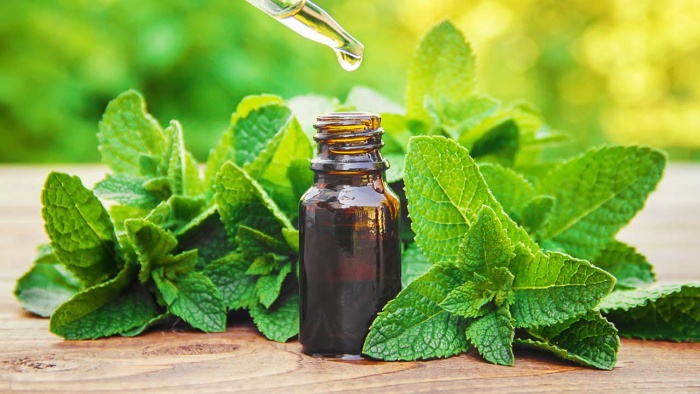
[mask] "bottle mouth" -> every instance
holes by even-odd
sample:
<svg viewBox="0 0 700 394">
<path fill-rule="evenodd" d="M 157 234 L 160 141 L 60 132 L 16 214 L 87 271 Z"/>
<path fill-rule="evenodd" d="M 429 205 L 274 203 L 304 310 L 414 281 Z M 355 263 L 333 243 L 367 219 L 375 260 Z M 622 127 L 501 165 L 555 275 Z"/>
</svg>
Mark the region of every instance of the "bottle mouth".
<svg viewBox="0 0 700 394">
<path fill-rule="evenodd" d="M 314 126 L 320 134 L 327 133 L 349 133 L 380 129 L 381 121 L 381 117 L 377 114 L 366 112 L 335 112 L 317 115 L 317 120 Z"/>
<path fill-rule="evenodd" d="M 337 171 L 353 171 L 384 170 L 388 168 L 388 162 L 381 157 L 380 150 L 383 145 L 382 138 L 384 131 L 381 127 L 381 119 L 379 115 L 366 112 L 335 112 L 317 116 L 317 121 L 314 125 L 318 132 L 313 138 L 318 144 L 318 155 L 311 163 L 311 169 L 318 171 L 330 170 Z"/>
</svg>

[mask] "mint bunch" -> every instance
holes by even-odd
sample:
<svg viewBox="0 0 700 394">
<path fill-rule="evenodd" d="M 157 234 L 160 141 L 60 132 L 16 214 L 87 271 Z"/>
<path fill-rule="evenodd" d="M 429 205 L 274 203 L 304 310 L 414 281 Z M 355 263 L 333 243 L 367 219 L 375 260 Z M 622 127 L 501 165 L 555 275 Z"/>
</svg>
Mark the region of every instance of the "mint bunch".
<svg viewBox="0 0 700 394">
<path fill-rule="evenodd" d="M 392 165 L 386 176 L 403 200 L 403 290 L 376 318 L 363 348 L 366 355 L 385 360 L 410 360 L 452 356 L 474 347 L 487 362 L 513 366 L 515 346 L 535 348 L 590 367 L 610 370 L 615 365 L 620 335 L 652 339 L 700 341 L 700 284 L 656 285 L 652 265 L 635 248 L 616 239 L 616 233 L 638 213 L 662 177 L 666 159 L 662 152 L 644 147 L 604 146 L 565 160 L 546 161 L 542 154 L 547 145 L 567 141 L 567 135 L 551 130 L 532 107 L 523 103 L 507 105 L 476 90 L 475 58 L 463 35 L 447 21 L 432 29 L 421 42 L 409 70 L 406 110 L 364 86 L 353 89 L 344 102 L 313 95 L 296 97 L 286 102 L 274 95 L 249 96 L 241 101 L 219 143 L 211 150 L 204 171 L 185 147 L 181 125 L 173 120 L 165 129 L 147 112 L 143 98 L 133 90 L 122 94 L 108 105 L 98 132 L 100 153 L 112 172 L 90 190 L 68 174 L 50 173 L 42 194 L 43 214 L 50 243 L 41 246 L 33 268 L 18 281 L 15 293 L 27 310 L 50 319 L 51 332 L 68 339 L 100 338 L 113 335 L 134 336 L 163 321 L 177 318 L 206 333 L 225 330 L 230 311 L 246 310 L 262 334 L 275 341 L 285 341 L 298 334 L 298 200 L 314 179 L 307 163 L 313 154 L 311 123 L 317 114 L 337 110 L 363 110 L 382 113 L 385 145 L 383 152 Z"/>
<path fill-rule="evenodd" d="M 496 364 L 513 365 L 513 345 L 536 348 L 593 368 L 610 369 L 615 365 L 619 339 L 615 322 L 625 336 L 687 340 L 698 340 L 700 312 L 696 307 L 698 284 L 655 290 L 632 290 L 655 283 L 652 267 L 635 249 L 615 239 L 616 233 L 634 217 L 661 179 L 666 159 L 662 152 L 650 148 L 613 146 L 595 149 L 564 161 L 548 162 L 540 158 L 545 145 L 565 141 L 566 136 L 549 129 L 534 110 L 523 104 L 506 106 L 476 90 L 474 57 L 462 34 L 448 21 L 435 27 L 423 38 L 409 70 L 406 113 L 385 115 L 390 149 L 406 160 L 399 161 L 416 243 L 408 245 L 403 258 L 406 288 L 385 307 L 373 324 L 363 350 L 370 356 L 387 360 L 409 360 L 451 356 L 474 346 L 485 359 Z M 612 292 L 613 288 L 630 292 Z"/>
<path fill-rule="evenodd" d="M 53 333 L 68 339 L 96 338 L 118 334 L 136 335 L 161 320 L 174 316 L 205 332 L 225 331 L 228 311 L 247 308 L 261 332 L 271 339 L 284 341 L 296 335 L 298 328 L 298 300 L 294 267 L 298 250 L 297 230 L 292 224 L 301 190 L 311 184 L 310 170 L 304 166 L 313 154 L 311 144 L 288 108 L 276 96 L 251 96 L 242 101 L 219 145 L 213 149 L 203 177 L 195 159 L 185 148 L 181 125 L 173 120 L 165 130 L 146 110 L 144 101 L 138 93 L 129 90 L 110 103 L 100 124 L 99 141 L 103 160 L 113 171 L 91 191 L 84 187 L 78 178 L 59 173 L 49 174 L 42 196 L 44 221 L 51 243 L 43 246 L 33 268 L 18 283 L 16 293 L 27 309 L 43 316 L 51 316 L 50 328 Z M 114 202 L 108 210 L 97 197 Z"/>
</svg>

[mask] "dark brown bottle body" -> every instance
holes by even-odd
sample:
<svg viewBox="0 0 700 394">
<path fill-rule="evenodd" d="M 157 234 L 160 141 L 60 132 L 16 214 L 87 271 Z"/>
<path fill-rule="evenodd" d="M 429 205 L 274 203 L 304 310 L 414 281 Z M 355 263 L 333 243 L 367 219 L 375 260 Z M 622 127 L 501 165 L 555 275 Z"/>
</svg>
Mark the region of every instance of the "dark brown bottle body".
<svg viewBox="0 0 700 394">
<path fill-rule="evenodd" d="M 300 204 L 300 341 L 306 354 L 324 356 L 360 355 L 370 324 L 386 303 L 397 295 L 401 287 L 400 271 L 399 200 L 388 187 L 382 175 L 387 165 L 379 153 L 381 130 L 375 122 L 368 122 L 366 130 L 325 129 L 317 123 L 319 147 L 319 156 L 311 163 L 315 174 L 315 183 L 304 195 Z M 342 121 L 347 120 L 339 114 L 330 114 L 330 124 L 335 125 L 335 115 Z M 333 155 L 334 148 L 352 146 L 338 155 Z M 319 123 L 328 118 L 319 117 Z M 355 113 L 346 116 L 360 116 Z"/>
</svg>

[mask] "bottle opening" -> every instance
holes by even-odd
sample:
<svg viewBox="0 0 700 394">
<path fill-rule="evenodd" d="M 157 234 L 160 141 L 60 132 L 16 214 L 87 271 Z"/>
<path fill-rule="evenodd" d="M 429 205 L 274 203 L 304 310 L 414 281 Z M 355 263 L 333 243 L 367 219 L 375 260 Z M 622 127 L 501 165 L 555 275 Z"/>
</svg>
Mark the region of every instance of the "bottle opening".
<svg viewBox="0 0 700 394">
<path fill-rule="evenodd" d="M 389 163 L 381 157 L 380 150 L 383 145 L 382 136 L 384 131 L 381 127 L 381 117 L 376 114 L 365 112 L 336 112 L 319 115 L 314 126 L 318 132 L 313 139 L 318 143 L 318 154 L 311 164 L 311 169 L 318 171 L 353 171 L 386 170 Z"/>
</svg>

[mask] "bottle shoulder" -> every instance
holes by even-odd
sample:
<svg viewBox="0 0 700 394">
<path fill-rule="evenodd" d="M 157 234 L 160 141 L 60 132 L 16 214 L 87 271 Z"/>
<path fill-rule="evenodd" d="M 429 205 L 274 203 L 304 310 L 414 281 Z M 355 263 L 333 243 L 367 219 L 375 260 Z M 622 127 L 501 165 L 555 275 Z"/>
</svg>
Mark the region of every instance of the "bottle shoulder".
<svg viewBox="0 0 700 394">
<path fill-rule="evenodd" d="M 398 205 L 399 201 L 395 193 L 390 189 L 385 182 L 381 185 L 364 185 L 360 186 L 344 185 L 333 185 L 315 184 L 301 197 L 301 204 L 307 206 L 327 203 L 330 204 L 338 204 L 349 207 L 354 206 L 375 206 Z"/>
</svg>

